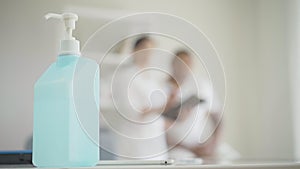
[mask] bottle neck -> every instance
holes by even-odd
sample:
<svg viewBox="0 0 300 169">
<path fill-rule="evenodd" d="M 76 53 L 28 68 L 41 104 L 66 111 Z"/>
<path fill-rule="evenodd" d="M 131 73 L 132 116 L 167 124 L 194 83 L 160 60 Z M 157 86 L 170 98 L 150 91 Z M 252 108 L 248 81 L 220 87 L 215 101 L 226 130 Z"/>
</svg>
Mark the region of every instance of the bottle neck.
<svg viewBox="0 0 300 169">
<path fill-rule="evenodd" d="M 80 55 L 80 42 L 78 40 L 72 39 L 68 39 L 70 40 L 61 40 L 60 45 L 60 52 L 59 50 L 60 55 Z"/>
</svg>

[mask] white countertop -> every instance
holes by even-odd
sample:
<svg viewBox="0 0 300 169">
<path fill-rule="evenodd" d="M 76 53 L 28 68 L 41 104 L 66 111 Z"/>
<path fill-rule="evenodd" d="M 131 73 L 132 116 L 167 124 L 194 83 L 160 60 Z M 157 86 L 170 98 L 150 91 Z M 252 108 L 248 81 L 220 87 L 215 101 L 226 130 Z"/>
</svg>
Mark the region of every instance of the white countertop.
<svg viewBox="0 0 300 169">
<path fill-rule="evenodd" d="M 300 163 L 279 163 L 273 162 L 275 163 L 269 163 L 249 164 L 222 164 L 196 165 L 106 165 L 91 167 L 82 167 L 85 169 L 157 169 L 161 168 L 162 169 L 300 169 Z M 0 165 L 0 168 L 4 168 L 25 169 L 29 169 L 36 168 L 30 165 Z M 80 169 L 78 168 L 69 168 L 72 169 Z"/>
</svg>

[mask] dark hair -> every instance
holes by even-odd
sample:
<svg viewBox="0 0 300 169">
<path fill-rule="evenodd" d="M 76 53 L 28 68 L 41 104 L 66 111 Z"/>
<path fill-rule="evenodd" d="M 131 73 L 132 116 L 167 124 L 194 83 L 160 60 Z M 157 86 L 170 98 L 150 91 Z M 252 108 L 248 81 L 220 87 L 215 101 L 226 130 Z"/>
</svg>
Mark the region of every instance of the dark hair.
<svg viewBox="0 0 300 169">
<path fill-rule="evenodd" d="M 190 56 L 190 53 L 186 50 L 182 49 L 175 52 L 176 57 L 177 56 L 182 55 Z"/>
<path fill-rule="evenodd" d="M 149 41 L 151 41 L 151 38 L 147 36 L 143 36 L 139 38 L 138 38 L 134 44 L 133 48 L 134 46 L 134 50 L 135 49 L 144 42 Z"/>
</svg>

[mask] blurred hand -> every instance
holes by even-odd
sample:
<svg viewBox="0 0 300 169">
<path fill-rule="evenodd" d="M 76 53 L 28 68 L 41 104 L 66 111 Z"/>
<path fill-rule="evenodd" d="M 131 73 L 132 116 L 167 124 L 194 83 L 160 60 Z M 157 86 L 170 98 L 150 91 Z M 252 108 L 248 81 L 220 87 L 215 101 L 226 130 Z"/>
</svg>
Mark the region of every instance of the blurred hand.
<svg viewBox="0 0 300 169">
<path fill-rule="evenodd" d="M 217 145 L 215 141 L 210 141 L 210 140 L 204 143 L 205 144 L 200 144 L 189 149 L 198 157 L 203 157 L 201 158 L 211 157 L 215 155 L 216 151 L 216 149 Z"/>
<path fill-rule="evenodd" d="M 220 138 L 222 130 L 222 123 L 218 120 L 219 118 L 217 114 L 211 113 L 209 114 L 211 114 L 209 118 L 213 119 L 212 120 L 212 121 L 216 127 L 215 130 L 205 143 L 196 145 L 197 146 L 189 147 L 184 147 L 186 148 L 193 152 L 197 157 L 205 158 L 209 158 L 213 157 L 216 153 L 217 148 L 220 141 Z"/>
</svg>

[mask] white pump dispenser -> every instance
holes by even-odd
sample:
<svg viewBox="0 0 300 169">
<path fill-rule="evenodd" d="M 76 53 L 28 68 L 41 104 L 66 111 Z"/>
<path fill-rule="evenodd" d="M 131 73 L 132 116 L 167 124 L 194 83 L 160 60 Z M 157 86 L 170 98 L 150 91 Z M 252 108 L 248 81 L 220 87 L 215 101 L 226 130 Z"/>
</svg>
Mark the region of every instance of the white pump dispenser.
<svg viewBox="0 0 300 169">
<path fill-rule="evenodd" d="M 46 20 L 50 19 L 51 18 L 59 19 L 63 21 L 65 26 L 65 39 L 61 40 L 60 49 L 59 55 L 76 55 L 80 56 L 80 45 L 79 41 L 75 39 L 72 35 L 72 32 L 75 28 L 75 23 L 78 19 L 78 17 L 76 14 L 72 13 L 54 14 L 56 13 L 49 13 L 45 15 Z"/>
</svg>

